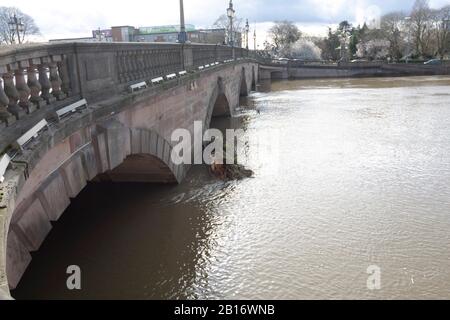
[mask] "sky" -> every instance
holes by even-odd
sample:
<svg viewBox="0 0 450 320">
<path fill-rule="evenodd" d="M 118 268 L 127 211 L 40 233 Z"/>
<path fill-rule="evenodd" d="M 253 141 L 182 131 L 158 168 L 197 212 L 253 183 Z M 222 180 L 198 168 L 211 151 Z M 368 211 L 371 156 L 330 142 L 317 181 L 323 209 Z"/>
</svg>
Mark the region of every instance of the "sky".
<svg viewBox="0 0 450 320">
<path fill-rule="evenodd" d="M 125 1 L 103 0 L 41 0 L 37 1 L 23 0 L 1 0 L 0 6 L 14 6 L 33 17 L 40 29 L 44 39 L 80 37 L 91 37 L 91 30 L 101 28 L 108 28 L 112 26 L 129 25 L 137 27 L 147 26 L 179 24 L 179 0 L 143 0 Z M 363 23 L 367 12 L 373 12 L 373 8 L 379 8 L 381 14 L 398 10 L 409 11 L 412 7 L 415 0 L 241 0 L 233 0 L 237 16 L 249 20 L 252 30 L 256 28 L 259 46 L 266 40 L 268 30 L 274 21 L 287 20 L 295 22 L 303 32 L 313 36 L 324 36 L 327 31 L 327 26 L 333 26 L 343 20 L 347 20 L 353 23 Z M 192 24 L 199 28 L 211 27 L 218 17 L 226 12 L 229 0 L 184 0 L 186 23 Z M 430 0 L 430 5 L 435 8 L 450 4 L 450 0 Z"/>
</svg>

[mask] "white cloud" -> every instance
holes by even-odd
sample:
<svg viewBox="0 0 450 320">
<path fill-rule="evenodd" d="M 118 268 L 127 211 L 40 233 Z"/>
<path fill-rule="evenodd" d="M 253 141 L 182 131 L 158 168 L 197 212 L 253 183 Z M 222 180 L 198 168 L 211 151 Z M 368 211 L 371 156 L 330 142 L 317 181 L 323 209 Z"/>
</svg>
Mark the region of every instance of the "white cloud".
<svg viewBox="0 0 450 320">
<path fill-rule="evenodd" d="M 23 0 L 2 0 L 1 6 L 16 6 L 34 18 L 46 38 L 60 38 L 90 36 L 93 29 L 110 27 L 116 25 L 149 26 L 155 25 L 178 24 L 179 20 L 179 0 L 136 0 L 127 2 L 106 0 L 81 0 L 71 1 L 41 0 L 37 1 Z M 384 11 L 397 10 L 401 9 L 408 10 L 412 7 L 414 0 L 402 0 L 396 1 L 382 0 L 240 0 L 233 0 L 238 17 L 248 18 L 252 24 L 258 22 L 258 33 L 262 35 L 261 45 L 265 41 L 266 28 L 271 25 L 265 22 L 288 19 L 297 23 L 309 34 L 323 34 L 326 24 L 333 24 L 345 19 L 354 22 L 358 22 L 366 9 L 371 5 L 378 5 Z M 218 16 L 225 13 L 229 0 L 185 0 L 185 6 L 186 22 L 201 27 L 208 27 L 212 25 Z M 432 7 L 440 7 L 446 4 L 450 4 L 450 0 L 431 0 Z"/>
</svg>

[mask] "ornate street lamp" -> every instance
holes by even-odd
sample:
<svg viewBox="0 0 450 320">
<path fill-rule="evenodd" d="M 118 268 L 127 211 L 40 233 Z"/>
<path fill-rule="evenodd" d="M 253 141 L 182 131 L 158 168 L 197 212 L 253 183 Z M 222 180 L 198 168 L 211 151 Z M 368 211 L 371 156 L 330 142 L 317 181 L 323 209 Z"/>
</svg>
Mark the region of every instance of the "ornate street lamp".
<svg viewBox="0 0 450 320">
<path fill-rule="evenodd" d="M 230 0 L 229 6 L 227 10 L 227 15 L 230 21 L 229 23 L 230 25 L 229 45 L 232 46 L 234 46 L 233 26 L 233 19 L 235 15 L 235 10 L 233 9 L 233 5 L 232 0 Z"/>
<path fill-rule="evenodd" d="M 247 18 L 245 27 L 246 39 L 246 48 L 248 51 L 249 47 L 249 34 L 250 28 L 249 23 Z"/>
<path fill-rule="evenodd" d="M 186 43 L 187 39 L 187 35 L 185 25 L 184 11 L 184 7 L 183 0 L 180 0 L 180 32 L 178 36 L 178 42 L 183 44 Z"/>
<path fill-rule="evenodd" d="M 254 34 L 253 38 L 254 36 L 254 49 L 256 52 L 257 48 L 257 45 L 256 38 L 257 40 L 256 35 L 256 28 L 255 26 Z"/>
<path fill-rule="evenodd" d="M 18 43 L 21 44 L 21 39 L 20 34 L 24 32 L 24 25 L 21 20 L 17 18 L 16 14 L 14 14 L 11 18 L 10 16 L 10 20 L 8 23 L 12 37 L 11 42 L 14 42 L 15 40 L 15 34 L 17 35 Z"/>
</svg>

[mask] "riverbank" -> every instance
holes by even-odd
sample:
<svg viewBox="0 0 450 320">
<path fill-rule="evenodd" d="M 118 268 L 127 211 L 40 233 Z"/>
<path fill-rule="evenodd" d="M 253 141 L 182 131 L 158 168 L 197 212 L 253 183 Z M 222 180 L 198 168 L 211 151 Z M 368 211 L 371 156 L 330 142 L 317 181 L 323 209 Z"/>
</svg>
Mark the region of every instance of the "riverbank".
<svg viewBox="0 0 450 320">
<path fill-rule="evenodd" d="M 290 64 L 285 65 L 276 65 L 274 64 L 261 66 L 260 80 L 264 80 L 299 79 L 297 80 L 308 79 L 339 78 L 356 78 L 379 77 L 421 76 L 444 75 L 450 75 L 450 64 L 437 65 L 399 64 L 377 63 L 358 63 L 332 64 L 328 65 L 324 64 L 313 65 L 303 64 Z"/>
</svg>

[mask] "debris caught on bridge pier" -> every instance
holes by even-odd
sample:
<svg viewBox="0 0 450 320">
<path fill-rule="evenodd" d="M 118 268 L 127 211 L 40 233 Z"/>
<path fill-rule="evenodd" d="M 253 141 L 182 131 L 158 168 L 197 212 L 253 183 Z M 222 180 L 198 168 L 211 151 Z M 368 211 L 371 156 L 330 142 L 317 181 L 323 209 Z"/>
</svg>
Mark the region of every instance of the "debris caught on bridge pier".
<svg viewBox="0 0 450 320">
<path fill-rule="evenodd" d="M 254 172 L 251 170 L 246 168 L 242 165 L 236 163 L 237 156 L 235 151 L 234 154 L 234 159 L 233 164 L 225 164 L 224 165 L 225 161 L 218 161 L 216 160 L 211 163 L 210 170 L 211 174 L 219 179 L 226 181 L 237 180 L 242 180 L 248 178 L 254 177 Z M 223 149 L 223 154 L 226 155 L 226 145 Z"/>
<path fill-rule="evenodd" d="M 210 168 L 211 173 L 216 177 L 220 179 L 225 181 L 236 180 L 242 180 L 246 178 L 251 178 L 254 174 L 252 170 L 247 169 L 243 166 L 238 164 L 231 164 L 233 165 L 225 164 L 221 164 L 213 163 Z"/>
</svg>

